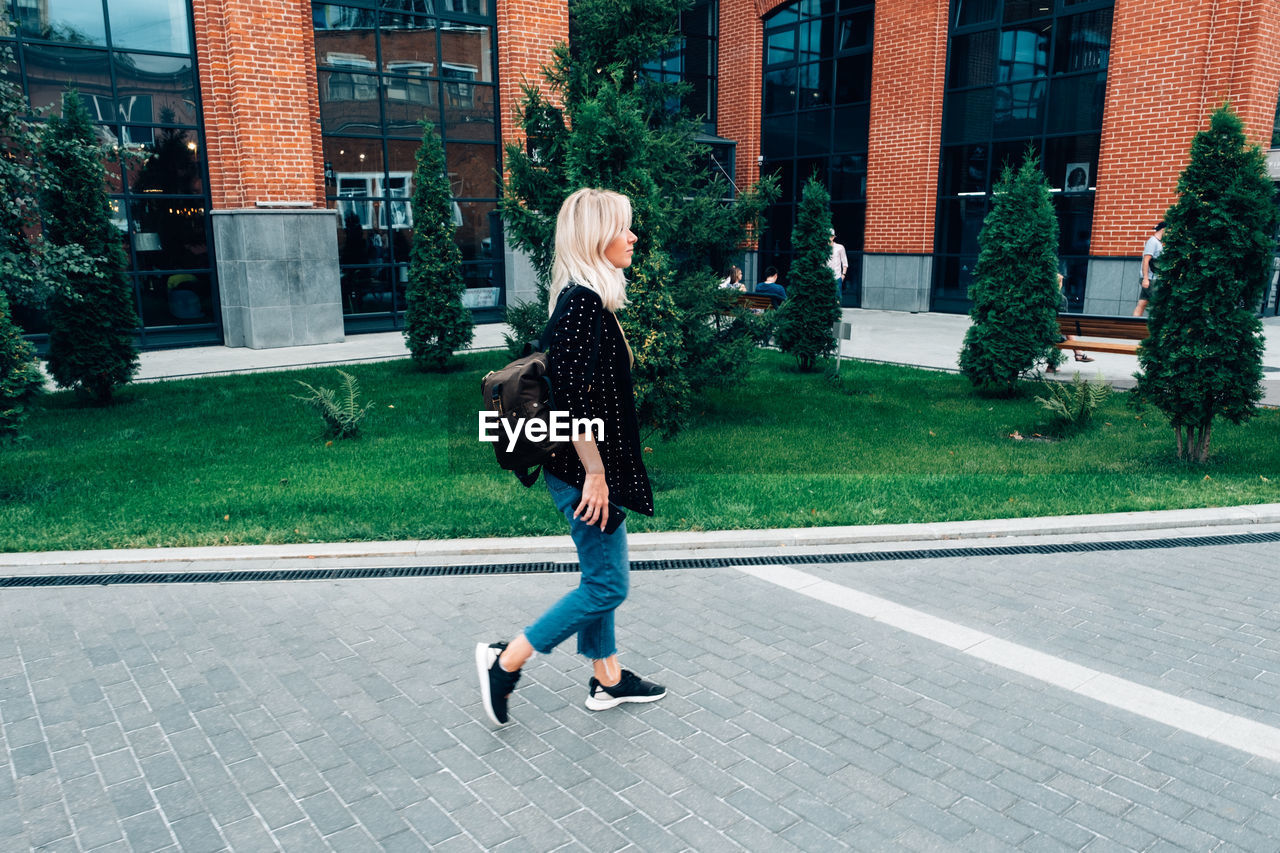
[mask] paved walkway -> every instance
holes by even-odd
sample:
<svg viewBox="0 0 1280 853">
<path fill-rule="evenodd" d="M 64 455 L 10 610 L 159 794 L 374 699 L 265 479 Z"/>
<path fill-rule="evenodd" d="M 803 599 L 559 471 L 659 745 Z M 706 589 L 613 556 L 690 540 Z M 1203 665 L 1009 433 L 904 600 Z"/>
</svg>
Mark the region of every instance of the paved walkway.
<svg viewBox="0 0 1280 853">
<path fill-rule="evenodd" d="M 269 567 L 281 577 L 298 568 L 437 564 L 440 554 L 290 555 L 255 553 L 150 554 L 148 582 L 101 586 L 91 576 L 123 566 L 49 561 L 38 572 L 67 575 L 66 586 L 2 589 L 0 603 L 0 850 L 130 851 L 573 850 L 1275 850 L 1280 834 L 1280 610 L 1275 593 L 1280 506 L 1049 520 L 999 537 L 994 522 L 883 528 L 880 540 L 768 543 L 765 538 L 690 551 L 680 540 L 650 541 L 635 559 L 718 556 L 713 567 L 637 572 L 619 625 L 625 664 L 667 683 L 671 694 L 659 703 L 592 714 L 582 706 L 589 669 L 567 649 L 533 661 L 512 702 L 513 725 L 494 731 L 479 708 L 470 644 L 509 635 L 575 582 L 571 573 L 493 574 L 401 578 L 172 583 L 168 573 Z M 0 577 L 23 575 L 16 554 Z M 474 556 L 502 564 L 510 553 Z"/>
<path fill-rule="evenodd" d="M 320 364 L 344 364 L 407 357 L 402 333 L 396 332 L 349 336 L 344 343 L 265 350 L 219 347 L 203 347 L 142 353 L 140 381 L 217 373 L 296 368 Z M 844 319 L 853 326 L 853 339 L 841 343 L 842 356 L 946 370 L 958 370 L 957 358 L 970 318 L 961 315 L 844 309 Z M 1100 374 L 1119 387 L 1129 387 L 1138 362 L 1133 356 L 1095 353 L 1093 364 L 1067 363 L 1061 375 L 1069 379 L 1076 369 L 1089 379 Z M 1264 402 L 1268 405 L 1280 405 L 1280 317 L 1268 317 L 1263 322 L 1268 344 L 1264 356 Z M 478 325 L 472 347 L 480 350 L 503 347 L 504 324 Z"/>
</svg>

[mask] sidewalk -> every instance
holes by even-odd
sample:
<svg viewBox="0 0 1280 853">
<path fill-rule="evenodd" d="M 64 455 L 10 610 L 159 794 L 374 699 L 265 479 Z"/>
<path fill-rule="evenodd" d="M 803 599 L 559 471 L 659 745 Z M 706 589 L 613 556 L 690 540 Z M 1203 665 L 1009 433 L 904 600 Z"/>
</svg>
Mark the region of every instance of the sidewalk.
<svg viewBox="0 0 1280 853">
<path fill-rule="evenodd" d="M 342 343 L 260 350 L 242 348 L 208 347 L 142 352 L 138 381 L 227 373 L 298 368 L 319 365 L 337 365 L 408 357 L 401 332 L 351 335 Z M 964 315 L 844 309 L 844 320 L 853 326 L 853 340 L 841 342 L 841 356 L 943 370 L 958 371 L 957 357 L 970 319 Z M 1093 364 L 1065 363 L 1060 376 L 1068 380 L 1077 370 L 1088 379 L 1101 375 L 1119 388 L 1130 388 L 1138 363 L 1133 356 L 1093 353 Z M 1269 317 L 1262 321 L 1268 344 L 1264 356 L 1264 405 L 1280 406 L 1280 317 Z M 504 324 L 477 325 L 472 350 L 503 348 Z"/>
<path fill-rule="evenodd" d="M 189 583 L 163 575 L 142 584 L 0 589 L 0 849 L 137 853 L 432 851 L 1041 851 L 1273 850 L 1280 833 L 1280 621 L 1273 585 L 1280 528 L 1272 506 L 1250 520 L 1224 510 L 1218 526 L 1153 531 L 1147 521 L 1189 526 L 1189 516 L 1111 518 L 1112 529 L 1032 537 L 929 540 L 949 548 L 903 556 L 873 543 L 838 543 L 850 556 L 779 561 L 802 546 L 774 545 L 753 561 L 727 547 L 718 566 L 636 572 L 617 626 L 623 664 L 668 686 L 662 701 L 593 713 L 582 707 L 590 669 L 569 647 L 531 661 L 511 701 L 512 724 L 495 731 L 482 713 L 470 647 L 508 636 L 577 581 L 570 573 L 461 573 L 437 577 Z M 992 550 L 1012 540 L 1043 545 L 1035 553 Z M 1231 529 L 1256 534 L 1223 542 Z"/>
</svg>

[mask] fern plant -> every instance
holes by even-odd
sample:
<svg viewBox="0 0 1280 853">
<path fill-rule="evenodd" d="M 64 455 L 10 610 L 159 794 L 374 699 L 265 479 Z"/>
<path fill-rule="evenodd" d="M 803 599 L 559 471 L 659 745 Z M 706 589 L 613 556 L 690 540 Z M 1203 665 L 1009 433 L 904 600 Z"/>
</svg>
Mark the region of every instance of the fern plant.
<svg viewBox="0 0 1280 853">
<path fill-rule="evenodd" d="M 370 408 L 374 406 L 374 402 L 361 403 L 358 382 L 351 374 L 338 370 L 343 382 L 340 389 L 318 388 L 300 380 L 297 382 L 309 392 L 305 396 L 291 395 L 315 409 L 325 422 L 327 435 L 340 439 L 359 437 L 360 424 Z"/>
<path fill-rule="evenodd" d="M 1053 416 L 1055 423 L 1064 433 L 1082 430 L 1088 426 L 1096 410 L 1104 403 L 1111 393 L 1111 387 L 1100 374 L 1096 380 L 1086 381 L 1078 371 L 1070 384 L 1048 381 L 1043 382 L 1050 396 L 1034 398 Z"/>
</svg>

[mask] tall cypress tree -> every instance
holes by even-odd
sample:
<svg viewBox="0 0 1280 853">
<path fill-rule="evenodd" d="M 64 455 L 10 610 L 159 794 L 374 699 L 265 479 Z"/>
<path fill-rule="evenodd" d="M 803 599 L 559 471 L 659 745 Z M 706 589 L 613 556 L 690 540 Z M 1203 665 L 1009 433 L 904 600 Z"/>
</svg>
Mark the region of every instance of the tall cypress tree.
<svg viewBox="0 0 1280 853">
<path fill-rule="evenodd" d="M 520 118 L 528 147 L 508 146 L 505 159 L 509 172 L 502 208 L 514 245 L 529 253 L 539 276 L 540 305 L 508 313 L 525 317 L 524 335 L 537 334 L 546 318 L 546 289 L 551 265 L 555 218 L 563 199 L 578 188 L 589 186 L 618 191 L 631 198 L 638 244 L 628 274 L 630 307 L 618 315 L 636 353 L 634 374 L 640 423 L 672 437 L 685 425 L 691 411 L 693 390 L 723 385 L 748 370 L 755 343 L 737 322 L 719 328 L 711 320 L 723 305 L 718 286 L 722 270 L 740 253 L 751 229 L 759 228 L 764 207 L 777 193 L 773 180 L 741 192 L 733 203 L 726 203 L 728 183 L 711 171 L 707 149 L 694 141 L 698 126 L 692 117 L 669 109 L 682 87 L 648 80 L 642 66 L 675 39 L 679 13 L 690 0 L 577 0 L 570 4 L 571 43 L 558 45 L 543 81 L 559 107 L 538 88 L 526 85 Z"/>
<path fill-rule="evenodd" d="M 409 281 L 406 289 L 405 338 L 413 360 L 424 369 L 439 370 L 444 368 L 456 350 L 466 347 L 472 341 L 473 327 L 470 313 L 461 300 L 465 287 L 461 272 L 461 254 L 455 240 L 451 191 L 446 175 L 444 149 L 432 123 L 424 122 L 423 141 L 417 153 L 413 182 L 414 241 L 410 252 Z"/>
<path fill-rule="evenodd" d="M 70 90 L 64 96 L 62 114 L 48 120 L 41 137 L 44 187 L 41 197 L 45 238 L 56 246 L 78 246 L 92 262 L 80 271 L 70 273 L 66 289 L 56 293 L 51 301 L 51 322 L 48 367 L 59 386 L 80 390 L 99 403 L 109 403 L 116 388 L 129 382 L 139 366 L 134 337 L 138 322 L 133 293 L 125 272 L 127 266 L 120 232 L 111 221 L 101 149 L 96 140 L 90 116 L 78 94 Z"/>
<path fill-rule="evenodd" d="M 17 294 L 29 292 L 37 279 L 35 254 L 27 229 L 34 218 L 34 182 L 29 160 L 32 138 L 29 126 L 24 117 L 29 110 L 21 91 L 9 78 L 0 77 L 0 139 L 4 140 L 6 150 L 0 157 L 0 435 L 12 433 L 19 427 L 25 415 L 25 405 L 43 385 L 43 377 L 35 361 L 34 348 L 22 336 L 21 330 L 13 323 L 6 291 Z M 7 67 L 11 61 L 11 53 L 6 44 L 0 43 L 0 67 Z M 7 21 L 0 15 L 0 36 L 8 33 Z"/>
<path fill-rule="evenodd" d="M 797 254 L 791 265 L 788 286 L 788 298 L 781 307 L 776 333 L 780 348 L 794 356 L 801 370 L 809 371 L 815 367 L 818 358 L 829 355 L 836 346 L 832 325 L 841 317 L 834 275 L 829 265 L 831 250 L 830 195 L 816 178 L 810 177 L 803 189 L 792 243 Z"/>
<path fill-rule="evenodd" d="M 1054 346 L 1059 334 L 1056 316 L 1059 303 L 1057 276 L 1058 226 L 1052 205 L 1049 186 L 1034 152 L 1028 151 L 1018 168 L 1006 166 L 994 190 L 993 203 L 979 236 L 980 253 L 970 290 L 972 324 L 967 331 L 959 359 L 961 370 L 978 389 L 1001 394 L 1012 394 L 1020 376 L 1034 369 L 1041 359 L 1057 365 L 1062 356 Z"/>
<path fill-rule="evenodd" d="M 1238 424 L 1252 417 L 1261 398 L 1263 340 L 1261 323 L 1255 312 L 1265 288 L 1271 262 L 1278 211 L 1261 149 L 1246 140 L 1242 122 L 1227 103 L 1212 114 L 1209 128 L 1193 138 L 1189 164 L 1178 179 L 1178 199 L 1165 216 L 1167 227 L 1158 278 L 1150 304 L 1150 336 L 1138 352 L 1143 372 L 1137 375 L 1137 399 L 1154 404 L 1167 416 L 1175 432 L 1179 457 L 1202 463 L 1207 457 L 1216 416 Z"/>
</svg>

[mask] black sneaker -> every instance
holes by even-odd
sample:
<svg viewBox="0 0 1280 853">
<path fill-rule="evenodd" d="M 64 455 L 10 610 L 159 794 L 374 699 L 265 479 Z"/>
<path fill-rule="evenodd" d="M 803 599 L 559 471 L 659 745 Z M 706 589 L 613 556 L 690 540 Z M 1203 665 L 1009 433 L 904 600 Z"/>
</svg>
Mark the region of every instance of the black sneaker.
<svg viewBox="0 0 1280 853">
<path fill-rule="evenodd" d="M 644 680 L 629 670 L 623 669 L 619 683 L 611 687 L 604 686 L 594 677 L 590 678 L 588 698 L 584 701 L 587 708 L 594 711 L 605 710 L 627 702 L 643 703 L 656 701 L 666 696 L 666 687 Z"/>
<path fill-rule="evenodd" d="M 475 650 L 475 656 L 482 697 L 482 705 L 488 718 L 496 725 L 505 725 L 508 721 L 508 699 L 520 677 L 520 671 L 508 672 L 502 669 L 498 662 L 499 657 L 508 644 L 504 642 L 487 644 L 478 643 Z"/>
</svg>

